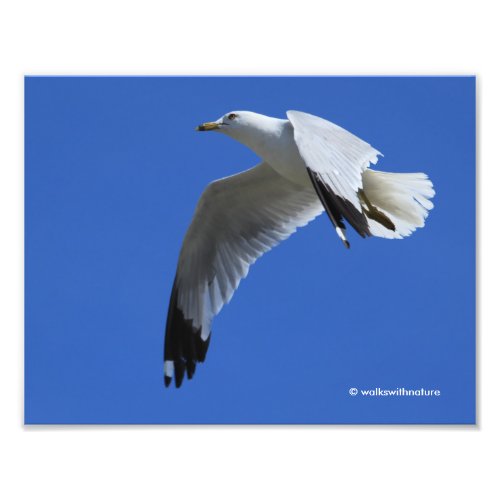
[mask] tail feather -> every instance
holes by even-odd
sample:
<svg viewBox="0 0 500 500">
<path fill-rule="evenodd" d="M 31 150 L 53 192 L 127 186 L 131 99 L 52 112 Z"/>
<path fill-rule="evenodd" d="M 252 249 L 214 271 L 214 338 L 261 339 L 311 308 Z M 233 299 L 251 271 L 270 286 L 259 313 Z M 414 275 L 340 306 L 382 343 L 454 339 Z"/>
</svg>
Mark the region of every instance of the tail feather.
<svg viewBox="0 0 500 500">
<path fill-rule="evenodd" d="M 391 230 L 375 220 L 369 219 L 369 230 L 373 236 L 388 238 L 402 238 L 409 235 L 418 228 L 423 227 L 429 211 L 435 206 L 430 200 L 435 194 L 432 183 L 424 173 L 396 173 L 384 172 L 368 169 L 363 172 L 363 191 L 370 203 L 388 217 L 394 224 L 396 230 Z"/>
</svg>

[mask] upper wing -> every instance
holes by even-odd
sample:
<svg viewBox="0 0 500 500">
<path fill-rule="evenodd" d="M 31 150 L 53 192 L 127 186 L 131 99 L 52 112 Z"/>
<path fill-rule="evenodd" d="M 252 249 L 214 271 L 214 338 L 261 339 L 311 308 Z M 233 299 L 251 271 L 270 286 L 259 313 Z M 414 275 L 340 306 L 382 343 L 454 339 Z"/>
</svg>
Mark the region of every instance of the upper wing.
<svg viewBox="0 0 500 500">
<path fill-rule="evenodd" d="M 193 219 L 185 237 L 181 250 L 170 302 L 166 328 L 165 349 L 165 382 L 167 387 L 175 374 L 176 386 L 181 386 L 185 370 L 189 378 L 194 374 L 196 362 L 204 360 L 208 344 L 212 319 L 231 298 L 241 279 L 247 275 L 250 266 L 255 260 L 322 212 L 323 208 L 312 186 L 302 187 L 294 184 L 278 174 L 265 162 L 249 170 L 214 182 L 206 188 L 197 205 Z"/>
<path fill-rule="evenodd" d="M 331 219 L 337 227 L 344 228 L 342 217 L 346 218 L 351 225 L 363 236 L 370 234 L 367 221 L 358 197 L 358 192 L 362 187 L 362 173 L 369 167 L 370 163 L 376 164 L 380 153 L 369 144 L 342 128 L 328 121 L 313 115 L 297 111 L 288 111 L 287 115 L 294 129 L 294 138 L 302 158 L 307 166 L 311 179 Z"/>
</svg>

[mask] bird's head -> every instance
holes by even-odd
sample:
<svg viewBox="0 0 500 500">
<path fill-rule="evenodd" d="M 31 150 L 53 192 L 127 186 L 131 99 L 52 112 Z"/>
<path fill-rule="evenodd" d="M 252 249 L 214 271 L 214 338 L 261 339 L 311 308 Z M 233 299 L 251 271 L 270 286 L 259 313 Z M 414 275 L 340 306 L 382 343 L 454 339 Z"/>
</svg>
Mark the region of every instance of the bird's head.
<svg viewBox="0 0 500 500">
<path fill-rule="evenodd" d="M 251 149 L 258 155 L 265 158 L 269 149 L 267 144 L 269 140 L 281 134 L 283 127 L 288 121 L 248 111 L 232 111 L 225 114 L 217 120 L 213 122 L 206 122 L 195 128 L 199 131 L 213 131 L 220 132 L 238 141 Z"/>
<path fill-rule="evenodd" d="M 195 128 L 198 131 L 213 131 L 220 132 L 233 138 L 247 145 L 251 145 L 253 139 L 276 122 L 282 121 L 249 111 L 232 111 L 225 114 L 216 121 L 204 123 Z"/>
<path fill-rule="evenodd" d="M 254 127 L 256 124 L 255 116 L 261 116 L 247 111 L 232 111 L 225 114 L 216 121 L 204 123 L 196 127 L 196 131 L 216 131 L 224 133 L 228 135 L 232 135 L 237 131 Z"/>
</svg>

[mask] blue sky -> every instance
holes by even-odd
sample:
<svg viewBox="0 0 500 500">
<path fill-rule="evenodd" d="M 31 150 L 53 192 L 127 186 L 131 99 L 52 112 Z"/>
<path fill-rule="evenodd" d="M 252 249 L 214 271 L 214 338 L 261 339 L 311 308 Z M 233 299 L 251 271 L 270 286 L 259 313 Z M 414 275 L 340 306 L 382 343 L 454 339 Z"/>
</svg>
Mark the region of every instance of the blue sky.
<svg viewBox="0 0 500 500">
<path fill-rule="evenodd" d="M 475 416 L 475 78 L 348 78 L 120 78 L 26 78 L 26 321 L 25 418 L 27 423 L 474 423 Z M 434 182 L 437 194 L 426 227 L 405 240 L 361 239 L 350 229 L 351 250 L 344 249 L 325 214 L 256 262 L 231 301 L 214 321 L 213 336 L 206 361 L 179 391 L 162 387 L 164 322 L 179 249 L 199 196 L 209 181 L 252 167 L 259 160 L 250 150 L 222 135 L 195 133 L 194 126 L 229 111 L 246 109 L 283 118 L 287 109 L 297 109 L 322 116 L 350 130 L 384 153 L 376 168 L 402 172 L 425 171 Z M 371 398 L 348 395 L 351 387 L 362 389 L 398 387 L 440 389 L 440 398 Z"/>
</svg>

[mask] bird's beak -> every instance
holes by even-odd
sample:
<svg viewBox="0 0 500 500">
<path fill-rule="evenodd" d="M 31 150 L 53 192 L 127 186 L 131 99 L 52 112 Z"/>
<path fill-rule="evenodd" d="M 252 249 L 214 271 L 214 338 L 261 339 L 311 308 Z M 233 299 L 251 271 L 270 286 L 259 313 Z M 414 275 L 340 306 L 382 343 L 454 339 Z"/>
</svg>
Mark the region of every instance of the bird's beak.
<svg viewBox="0 0 500 500">
<path fill-rule="evenodd" d="M 220 123 L 214 122 L 206 122 L 196 127 L 195 131 L 206 131 L 215 130 L 219 128 L 220 128 Z"/>
</svg>

